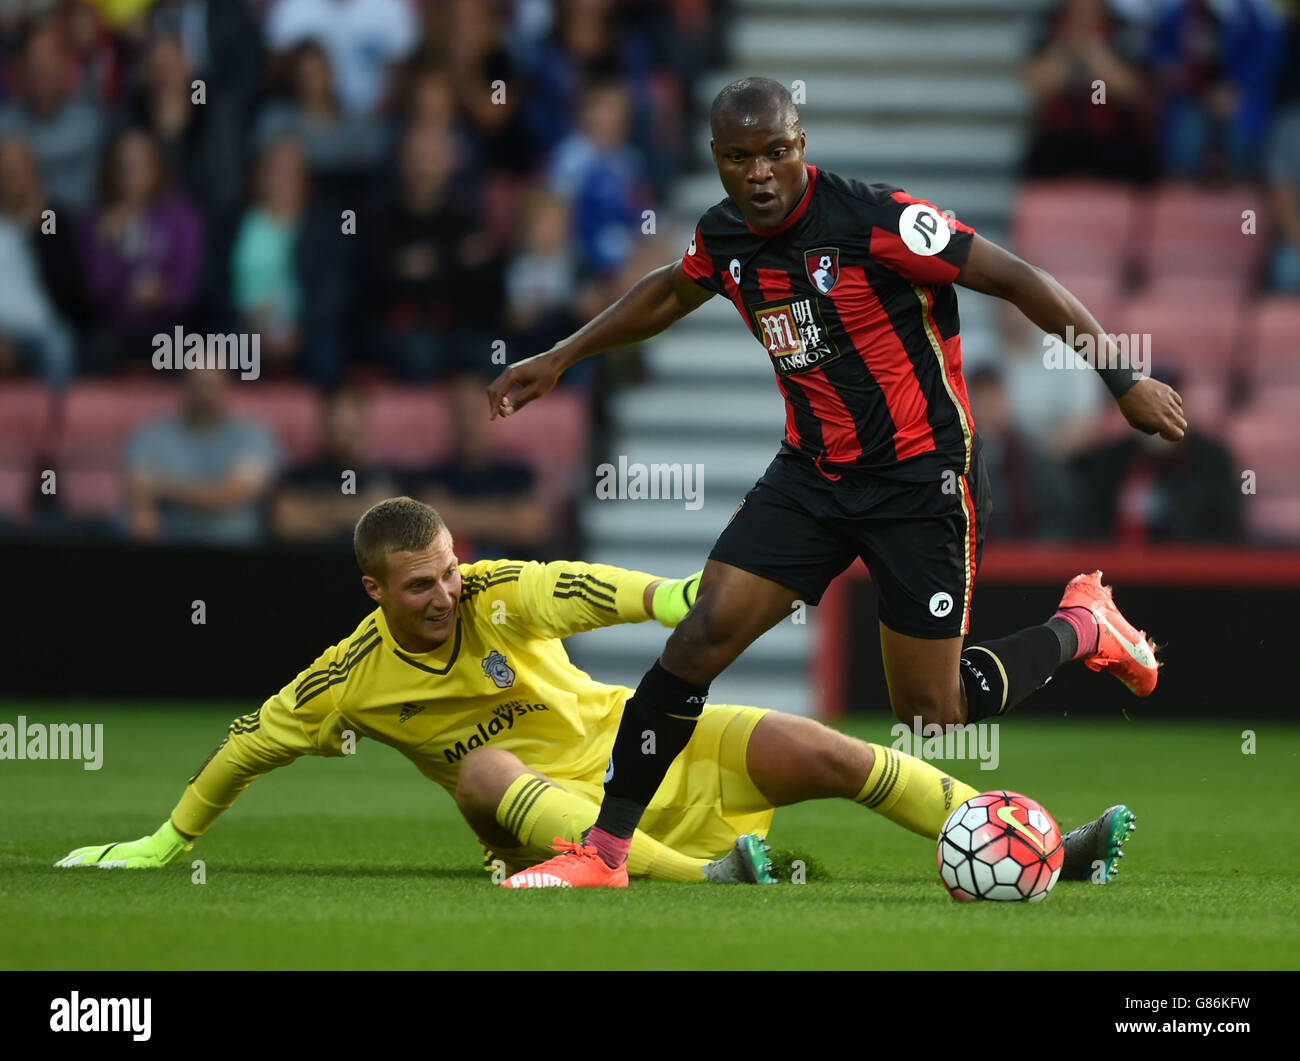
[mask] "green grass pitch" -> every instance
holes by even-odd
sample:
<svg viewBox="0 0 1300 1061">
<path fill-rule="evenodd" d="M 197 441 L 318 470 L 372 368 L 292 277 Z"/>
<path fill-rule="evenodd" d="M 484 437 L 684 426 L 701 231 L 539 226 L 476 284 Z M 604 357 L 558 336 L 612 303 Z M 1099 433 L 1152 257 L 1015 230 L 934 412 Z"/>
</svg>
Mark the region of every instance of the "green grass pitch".
<svg viewBox="0 0 1300 1061">
<path fill-rule="evenodd" d="M 193 884 L 189 861 L 158 872 L 57 871 L 51 863 L 77 845 L 140 837 L 161 822 L 191 775 L 246 704 L 131 708 L 82 703 L 28 704 L 9 701 L 0 710 L 0 722 L 104 722 L 104 767 L 89 772 L 78 762 L 0 761 L 0 967 L 8 969 L 1295 969 L 1300 962 L 1300 811 L 1294 789 L 1300 773 L 1300 727 L 1259 724 L 1256 755 L 1242 754 L 1242 724 L 1087 722 L 1022 715 L 1002 724 L 998 771 L 953 762 L 952 771 L 981 789 L 1008 787 L 1038 797 L 1067 829 L 1113 802 L 1127 802 L 1139 816 L 1118 881 L 1107 887 L 1061 883 L 1042 904 L 959 904 L 946 897 L 935 870 L 933 845 L 848 802 L 816 802 L 778 811 L 770 841 L 812 856 L 820 867 L 804 884 L 757 888 L 636 882 L 626 891 L 506 892 L 491 886 L 476 845 L 448 797 L 392 750 L 362 741 L 354 758 L 304 761 L 259 779 L 191 853 L 205 862 L 207 883 Z M 858 736 L 889 744 L 889 718 L 848 726 Z"/>
</svg>

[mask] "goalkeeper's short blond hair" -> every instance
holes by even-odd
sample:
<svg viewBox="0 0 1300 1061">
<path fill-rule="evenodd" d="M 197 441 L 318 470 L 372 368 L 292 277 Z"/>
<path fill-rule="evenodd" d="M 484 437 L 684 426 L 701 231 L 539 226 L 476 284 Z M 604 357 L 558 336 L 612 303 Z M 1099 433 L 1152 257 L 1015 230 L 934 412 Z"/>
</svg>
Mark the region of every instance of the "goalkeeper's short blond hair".
<svg viewBox="0 0 1300 1061">
<path fill-rule="evenodd" d="M 382 583 L 386 575 L 388 553 L 392 551 L 416 552 L 428 548 L 446 528 L 444 520 L 434 508 L 410 497 L 402 496 L 383 500 L 366 511 L 357 522 L 354 533 L 354 552 L 361 571 Z"/>
</svg>

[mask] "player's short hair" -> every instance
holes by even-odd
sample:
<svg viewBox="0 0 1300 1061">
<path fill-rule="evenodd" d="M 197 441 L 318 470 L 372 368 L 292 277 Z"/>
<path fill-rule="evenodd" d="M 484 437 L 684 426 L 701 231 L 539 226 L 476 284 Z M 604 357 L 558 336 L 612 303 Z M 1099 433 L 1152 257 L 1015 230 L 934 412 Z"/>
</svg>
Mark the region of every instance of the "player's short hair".
<svg viewBox="0 0 1300 1061">
<path fill-rule="evenodd" d="M 446 526 L 440 514 L 430 506 L 409 497 L 387 498 L 368 509 L 357 522 L 354 532 L 354 551 L 359 566 L 363 573 L 381 581 L 385 578 L 387 554 L 391 551 L 417 552 L 429 547 Z"/>
<path fill-rule="evenodd" d="M 731 82 L 722 88 L 714 98 L 710 111 L 710 127 L 715 130 L 722 115 L 730 112 L 755 113 L 764 113 L 774 110 L 783 118 L 786 125 L 798 127 L 799 115 L 788 88 L 776 80 L 764 77 L 746 77 Z"/>
</svg>

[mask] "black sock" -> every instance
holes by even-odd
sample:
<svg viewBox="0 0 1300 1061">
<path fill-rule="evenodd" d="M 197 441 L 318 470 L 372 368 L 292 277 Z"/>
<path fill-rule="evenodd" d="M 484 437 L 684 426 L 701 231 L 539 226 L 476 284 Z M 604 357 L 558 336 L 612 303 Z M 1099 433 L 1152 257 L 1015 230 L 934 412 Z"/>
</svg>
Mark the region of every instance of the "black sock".
<svg viewBox="0 0 1300 1061">
<path fill-rule="evenodd" d="M 1022 630 L 1003 638 L 966 647 L 963 651 L 959 667 L 967 698 L 967 721 L 973 723 L 989 717 L 1002 715 L 1046 683 L 1061 662 L 1065 647 L 1063 635 L 1053 627 L 1045 624 Z"/>
<path fill-rule="evenodd" d="M 687 682 L 665 670 L 657 661 L 642 678 L 635 694 L 626 703 L 615 740 L 611 762 L 612 775 L 606 781 L 604 798 L 594 826 L 616 837 L 630 838 L 672 763 L 689 742 L 707 697 L 708 687 Z"/>
</svg>

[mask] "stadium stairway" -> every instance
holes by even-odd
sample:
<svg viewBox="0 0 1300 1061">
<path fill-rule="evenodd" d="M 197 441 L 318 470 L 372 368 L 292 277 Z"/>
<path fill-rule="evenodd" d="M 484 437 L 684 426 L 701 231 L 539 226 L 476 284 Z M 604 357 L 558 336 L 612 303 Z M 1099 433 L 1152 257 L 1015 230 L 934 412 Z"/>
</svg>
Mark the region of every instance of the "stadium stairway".
<svg viewBox="0 0 1300 1061">
<path fill-rule="evenodd" d="M 850 177 L 896 184 L 955 213 L 991 239 L 1003 240 L 1022 142 L 1026 102 L 1018 71 L 1038 0 L 736 0 L 729 67 L 700 78 L 698 102 L 703 113 L 721 85 L 748 73 L 772 77 L 789 86 L 802 79 L 806 96 L 801 106 L 810 162 Z M 613 404 L 610 462 L 701 466 L 702 501 L 587 501 L 581 513 L 591 559 L 675 576 L 699 569 L 718 533 L 776 450 L 783 430 L 783 405 L 768 365 L 726 301 L 715 298 L 648 346 L 649 383 L 620 392 Z M 804 624 L 787 619 L 767 633 L 713 685 L 710 700 L 716 703 L 753 703 L 809 715 L 818 706 L 811 666 L 817 610 L 809 609 Z M 634 686 L 661 648 L 661 631 L 635 626 L 600 631 L 570 639 L 575 661 L 601 680 Z M 724 194 L 712 167 L 678 180 L 671 213 L 685 225 L 677 251 L 689 241 L 689 226 Z M 969 357 L 991 344 L 991 301 L 965 291 L 961 296 L 964 346 Z M 707 138 L 707 129 L 692 129 L 689 134 Z"/>
</svg>

